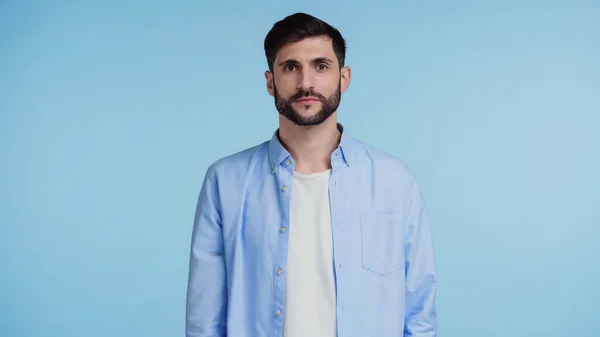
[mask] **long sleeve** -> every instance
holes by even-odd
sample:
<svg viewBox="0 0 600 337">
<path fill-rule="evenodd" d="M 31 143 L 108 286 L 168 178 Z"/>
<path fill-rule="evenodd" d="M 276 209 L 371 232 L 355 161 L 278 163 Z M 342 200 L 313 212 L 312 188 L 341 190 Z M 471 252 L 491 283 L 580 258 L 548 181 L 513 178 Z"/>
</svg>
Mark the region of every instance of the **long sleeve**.
<svg viewBox="0 0 600 337">
<path fill-rule="evenodd" d="M 437 278 L 432 237 L 427 209 L 418 185 L 415 181 L 408 198 L 408 214 L 405 252 L 406 260 L 406 309 L 404 337 L 432 337 L 437 336 L 437 318 L 435 302 L 437 287 Z"/>
<path fill-rule="evenodd" d="M 213 170 L 210 167 L 204 179 L 198 200 L 192 234 L 189 267 L 186 308 L 186 337 L 222 337 L 227 335 L 225 331 L 227 304 L 226 275 L 223 238 L 218 193 L 218 184 Z"/>
</svg>

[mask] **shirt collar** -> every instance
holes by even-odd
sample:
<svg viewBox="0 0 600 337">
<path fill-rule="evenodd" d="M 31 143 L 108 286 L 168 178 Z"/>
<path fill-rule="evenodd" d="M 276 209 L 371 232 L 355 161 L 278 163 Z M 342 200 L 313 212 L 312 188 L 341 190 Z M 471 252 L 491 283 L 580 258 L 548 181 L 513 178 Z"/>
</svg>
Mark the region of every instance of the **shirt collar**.
<svg viewBox="0 0 600 337">
<path fill-rule="evenodd" d="M 334 169 L 340 164 L 349 167 L 351 164 L 351 148 L 352 140 L 345 130 L 344 132 L 344 127 L 341 123 L 337 123 L 337 127 L 341 134 L 340 142 L 337 148 L 332 152 L 331 157 L 332 166 Z M 285 161 L 288 163 L 287 166 L 293 166 L 293 160 L 288 152 L 281 143 L 278 136 L 279 128 L 274 133 L 268 144 L 268 155 L 271 168 L 271 172 L 275 172 L 275 169 Z M 286 160 L 290 158 L 290 162 Z"/>
</svg>

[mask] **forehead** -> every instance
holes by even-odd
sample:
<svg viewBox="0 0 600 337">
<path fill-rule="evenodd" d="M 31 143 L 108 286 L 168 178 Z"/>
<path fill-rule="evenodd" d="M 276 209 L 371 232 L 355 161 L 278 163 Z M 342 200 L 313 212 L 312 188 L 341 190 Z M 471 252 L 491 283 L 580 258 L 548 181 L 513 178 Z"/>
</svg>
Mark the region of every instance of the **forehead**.
<svg viewBox="0 0 600 337">
<path fill-rule="evenodd" d="M 313 59 L 323 57 L 327 57 L 337 62 L 333 48 L 332 41 L 329 37 L 324 36 L 322 37 L 310 37 L 297 42 L 289 43 L 281 47 L 276 56 L 276 63 L 285 60 L 292 59 L 301 62 L 309 62 Z"/>
</svg>

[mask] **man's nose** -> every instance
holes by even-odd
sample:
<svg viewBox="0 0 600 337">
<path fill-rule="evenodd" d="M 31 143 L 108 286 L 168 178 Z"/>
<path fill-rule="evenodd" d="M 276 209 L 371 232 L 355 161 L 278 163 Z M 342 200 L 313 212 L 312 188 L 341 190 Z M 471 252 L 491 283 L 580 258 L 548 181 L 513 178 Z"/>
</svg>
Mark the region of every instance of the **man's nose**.
<svg viewBox="0 0 600 337">
<path fill-rule="evenodd" d="M 302 70 L 299 74 L 298 85 L 298 89 L 305 91 L 309 91 L 313 89 L 314 87 L 314 74 L 309 70 Z"/>
</svg>

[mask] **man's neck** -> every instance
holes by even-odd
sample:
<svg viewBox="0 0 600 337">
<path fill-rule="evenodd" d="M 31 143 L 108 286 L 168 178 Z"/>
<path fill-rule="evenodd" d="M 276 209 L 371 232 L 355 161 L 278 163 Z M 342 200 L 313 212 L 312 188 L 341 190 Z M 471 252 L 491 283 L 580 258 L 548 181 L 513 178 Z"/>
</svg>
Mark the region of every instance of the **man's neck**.
<svg viewBox="0 0 600 337">
<path fill-rule="evenodd" d="M 341 134 L 337 127 L 337 122 L 336 113 L 333 113 L 326 121 L 319 125 L 313 126 L 299 126 L 280 115 L 279 132 L 278 136 L 281 143 L 291 155 L 295 162 L 295 171 L 302 174 L 309 174 L 322 172 L 331 168 L 331 153 L 336 149 L 340 142 Z"/>
</svg>

